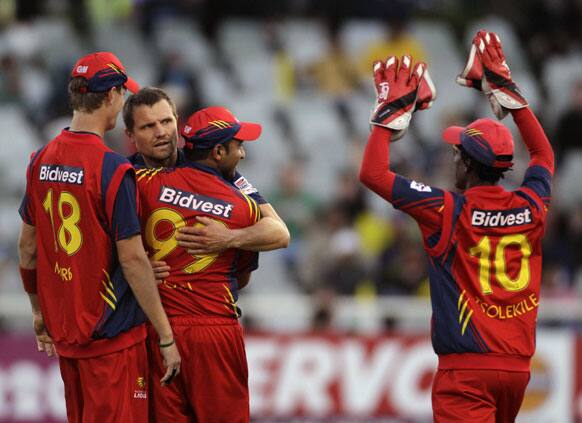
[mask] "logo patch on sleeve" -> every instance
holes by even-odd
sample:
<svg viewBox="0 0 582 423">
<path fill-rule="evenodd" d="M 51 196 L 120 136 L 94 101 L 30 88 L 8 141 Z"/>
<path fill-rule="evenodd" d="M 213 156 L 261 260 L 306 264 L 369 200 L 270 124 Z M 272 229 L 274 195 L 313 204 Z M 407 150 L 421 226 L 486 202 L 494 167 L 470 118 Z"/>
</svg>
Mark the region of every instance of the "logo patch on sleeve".
<svg viewBox="0 0 582 423">
<path fill-rule="evenodd" d="M 249 182 L 243 177 L 245 176 L 240 176 L 234 183 L 235 187 L 245 195 L 249 195 L 257 192 L 257 189 Z"/>
<path fill-rule="evenodd" d="M 411 181 L 410 186 L 410 188 L 420 192 L 432 192 L 432 191 L 431 187 L 419 182 L 415 181 Z"/>
</svg>

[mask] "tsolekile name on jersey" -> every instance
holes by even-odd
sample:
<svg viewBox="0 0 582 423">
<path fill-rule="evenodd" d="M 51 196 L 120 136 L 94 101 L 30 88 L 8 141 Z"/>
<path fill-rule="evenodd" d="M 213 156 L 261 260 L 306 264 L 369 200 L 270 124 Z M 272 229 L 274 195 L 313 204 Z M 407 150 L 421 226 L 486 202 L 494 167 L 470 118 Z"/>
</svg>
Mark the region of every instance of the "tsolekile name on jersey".
<svg viewBox="0 0 582 423">
<path fill-rule="evenodd" d="M 532 214 L 530 209 L 526 207 L 522 208 L 502 211 L 473 209 L 471 221 L 472 226 L 483 227 L 509 227 L 531 223 L 532 223 Z"/>
<path fill-rule="evenodd" d="M 49 182 L 57 182 L 83 185 L 84 173 L 84 169 L 79 167 L 75 167 L 59 165 L 50 165 L 44 164 L 40 166 L 39 177 L 40 181 Z"/>
<path fill-rule="evenodd" d="M 226 218 L 230 218 L 233 209 L 233 205 L 225 201 L 211 197 L 180 190 L 170 187 L 162 186 L 158 200 L 161 202 L 184 208 L 202 212 Z"/>
</svg>

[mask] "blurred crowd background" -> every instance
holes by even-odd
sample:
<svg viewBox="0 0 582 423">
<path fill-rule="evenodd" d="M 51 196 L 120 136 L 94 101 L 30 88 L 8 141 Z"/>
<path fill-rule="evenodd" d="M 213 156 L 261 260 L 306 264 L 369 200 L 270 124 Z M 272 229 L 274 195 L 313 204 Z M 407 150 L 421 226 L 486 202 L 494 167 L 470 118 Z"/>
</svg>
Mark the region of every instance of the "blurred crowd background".
<svg viewBox="0 0 582 423">
<path fill-rule="evenodd" d="M 18 279 L 16 241 L 20 224 L 17 209 L 25 186 L 25 170 L 30 153 L 46 143 L 67 125 L 71 113 L 65 93 L 70 71 L 77 57 L 96 50 L 114 51 L 140 85 L 162 86 L 178 104 L 180 122 L 196 109 L 212 105 L 227 105 L 240 119 L 259 122 L 265 129 L 260 141 L 247 146 L 247 157 L 239 169 L 279 212 L 291 231 L 292 243 L 287 250 L 261 254 L 260 267 L 242 296 L 250 304 L 279 305 L 270 298 L 303 298 L 308 300 L 308 324 L 314 328 L 332 327 L 339 298 L 350 298 L 357 302 L 394 297 L 400 299 L 426 297 L 429 293 L 426 260 L 416 222 L 364 189 L 356 177 L 369 130 L 368 119 L 373 100 L 371 69 L 373 60 L 408 53 L 428 64 L 438 92 L 434 108 L 415 114 L 408 135 L 393 147 L 394 170 L 426 184 L 452 189 L 452 151 L 441 143 L 441 131 L 450 124 L 465 124 L 478 117 L 492 115 L 482 94 L 455 85 L 455 77 L 462 69 L 473 35 L 482 28 L 499 33 L 513 75 L 547 132 L 556 153 L 557 167 L 552 208 L 545 238 L 542 297 L 569 300 L 582 297 L 582 61 L 582 1 L 578 0 L 470 0 L 323 0 L 234 1 L 230 0 L 1 0 L 0 7 L 0 297 L 25 298 Z M 503 185 L 518 187 L 529 159 L 510 116 L 504 122 L 515 132 L 518 162 Z M 120 123 L 106 138 L 110 146 L 124 155 L 133 152 Z M 7 330 L 19 325 L 5 315 L 1 326 Z M 247 325 L 262 325 L 247 309 Z M 553 323 L 571 324 L 566 317 Z"/>
</svg>

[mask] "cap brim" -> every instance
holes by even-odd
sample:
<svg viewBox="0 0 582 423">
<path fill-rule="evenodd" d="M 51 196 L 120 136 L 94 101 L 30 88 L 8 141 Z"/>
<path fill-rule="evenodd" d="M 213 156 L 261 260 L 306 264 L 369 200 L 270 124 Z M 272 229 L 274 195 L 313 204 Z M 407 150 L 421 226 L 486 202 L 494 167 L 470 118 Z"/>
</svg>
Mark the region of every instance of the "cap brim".
<svg viewBox="0 0 582 423">
<path fill-rule="evenodd" d="M 456 126 L 451 126 L 444 130 L 442 134 L 442 137 L 446 143 L 454 145 L 461 145 L 461 134 L 465 129 L 464 127 Z"/>
<path fill-rule="evenodd" d="M 138 83 L 136 81 L 129 77 L 127 77 L 127 80 L 124 85 L 125 88 L 134 94 L 138 92 L 140 88 Z"/>
<path fill-rule="evenodd" d="M 262 128 L 260 124 L 248 122 L 240 122 L 240 127 L 239 131 L 235 134 L 234 138 L 246 141 L 253 141 L 259 138 L 262 132 Z"/>
</svg>

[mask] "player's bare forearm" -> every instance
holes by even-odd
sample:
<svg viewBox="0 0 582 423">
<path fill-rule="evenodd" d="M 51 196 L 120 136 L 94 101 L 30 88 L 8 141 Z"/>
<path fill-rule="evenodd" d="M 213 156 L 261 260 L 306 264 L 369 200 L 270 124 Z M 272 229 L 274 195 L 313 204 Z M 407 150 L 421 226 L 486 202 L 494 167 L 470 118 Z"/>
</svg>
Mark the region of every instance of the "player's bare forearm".
<svg viewBox="0 0 582 423">
<path fill-rule="evenodd" d="M 37 348 L 39 352 L 45 352 L 49 357 L 53 356 L 55 352 L 52 340 L 49 335 L 44 325 L 44 320 L 36 291 L 36 260 L 37 256 L 36 237 L 36 227 L 23 223 L 21 227 L 18 244 L 19 259 L 19 263 L 24 284 L 31 306 L 33 324 L 33 328 L 36 336 Z M 26 274 L 22 272 L 32 273 L 33 276 L 25 276 Z M 27 282 L 25 280 L 26 277 L 34 279 Z"/>
<path fill-rule="evenodd" d="M 235 234 L 233 242 L 233 247 L 249 251 L 259 252 L 264 251 L 269 251 L 288 247 L 290 240 L 290 234 L 286 225 L 271 205 L 267 203 L 259 205 L 261 213 L 261 219 L 254 225 L 246 228 L 234 230 Z"/>
<path fill-rule="evenodd" d="M 262 218 L 254 225 L 239 229 L 231 229 L 207 217 L 197 217 L 198 225 L 181 228 L 176 238 L 180 246 L 187 249 L 189 254 L 206 254 L 220 252 L 230 248 L 236 248 L 248 251 L 268 251 L 287 247 L 290 239 L 289 232 L 285 224 L 269 204 L 260 205 Z"/>
<path fill-rule="evenodd" d="M 388 201 L 391 201 L 392 187 L 394 181 L 395 175 L 390 169 L 389 154 L 391 134 L 391 130 L 378 126 L 373 126 L 364 154 L 359 175 L 360 181 L 368 188 Z"/>
<path fill-rule="evenodd" d="M 117 242 L 118 257 L 122 267 L 124 275 L 142 309 L 154 327 L 160 338 L 162 344 L 173 341 L 172 329 L 161 303 L 152 268 L 144 250 L 140 236 L 137 235 L 130 238 L 118 241 Z"/>
<path fill-rule="evenodd" d="M 166 314 L 162 306 L 153 271 L 143 247 L 141 237 L 137 235 L 127 239 L 117 241 L 118 256 L 123 270 L 124 275 L 142 309 L 152 324 L 159 337 L 160 351 L 163 357 L 166 371 L 160 381 L 163 386 L 169 384 L 180 371 L 181 358 L 174 339 L 172 329 Z"/>
<path fill-rule="evenodd" d="M 22 224 L 18 243 L 19 263 L 21 268 L 28 269 L 36 269 L 36 259 L 37 255 L 36 238 L 36 231 L 35 227 L 22 222 Z"/>
<path fill-rule="evenodd" d="M 516 109 L 511 111 L 512 116 L 519 130 L 530 155 L 531 160 L 528 166 L 533 166 L 537 165 L 545 167 L 553 174 L 554 168 L 554 154 L 550 143 L 540 123 L 534 113 L 528 106 L 524 108 Z"/>
</svg>

